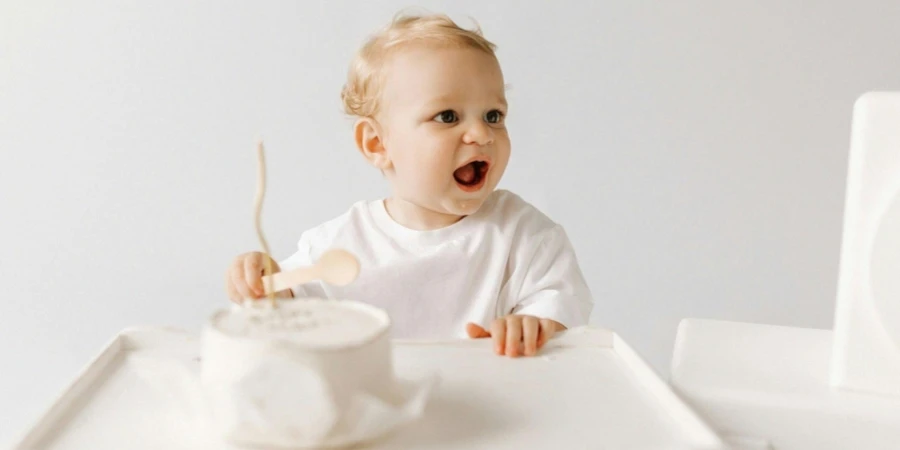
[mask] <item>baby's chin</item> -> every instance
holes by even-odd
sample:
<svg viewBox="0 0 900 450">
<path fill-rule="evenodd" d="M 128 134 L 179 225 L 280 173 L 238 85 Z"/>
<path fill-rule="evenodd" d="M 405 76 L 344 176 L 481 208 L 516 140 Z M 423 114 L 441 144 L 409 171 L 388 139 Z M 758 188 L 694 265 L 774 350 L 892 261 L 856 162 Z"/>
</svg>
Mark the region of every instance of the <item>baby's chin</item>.
<svg viewBox="0 0 900 450">
<path fill-rule="evenodd" d="M 454 215 L 463 216 L 471 215 L 478 211 L 484 203 L 487 197 L 480 195 L 478 196 L 451 198 L 446 198 L 441 203 L 442 208 L 446 213 Z"/>
</svg>

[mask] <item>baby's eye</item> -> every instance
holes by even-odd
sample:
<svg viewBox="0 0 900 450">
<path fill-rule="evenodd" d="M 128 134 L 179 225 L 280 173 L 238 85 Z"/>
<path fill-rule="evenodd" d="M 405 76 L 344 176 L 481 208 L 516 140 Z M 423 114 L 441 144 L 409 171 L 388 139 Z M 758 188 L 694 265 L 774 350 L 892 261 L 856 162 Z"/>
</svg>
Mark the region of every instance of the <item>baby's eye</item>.
<svg viewBox="0 0 900 450">
<path fill-rule="evenodd" d="M 485 114 L 485 119 L 488 123 L 493 124 L 498 124 L 502 122 L 504 114 L 498 110 L 491 110 Z"/>
<path fill-rule="evenodd" d="M 457 115 L 454 111 L 450 110 L 446 110 L 437 114 L 433 119 L 434 120 L 441 123 L 453 123 L 459 120 L 458 119 Z"/>
</svg>

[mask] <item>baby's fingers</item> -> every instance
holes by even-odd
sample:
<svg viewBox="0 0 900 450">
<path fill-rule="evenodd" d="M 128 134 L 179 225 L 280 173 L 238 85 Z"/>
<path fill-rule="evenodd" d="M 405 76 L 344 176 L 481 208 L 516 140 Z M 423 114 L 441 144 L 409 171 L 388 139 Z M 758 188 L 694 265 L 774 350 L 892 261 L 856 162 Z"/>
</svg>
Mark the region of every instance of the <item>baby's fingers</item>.
<svg viewBox="0 0 900 450">
<path fill-rule="evenodd" d="M 469 322 L 466 327 L 466 331 L 469 338 L 475 339 L 491 337 L 491 334 L 487 330 L 476 324 Z"/>
<path fill-rule="evenodd" d="M 226 293 L 229 299 L 235 302 L 240 302 L 242 296 L 235 286 L 232 280 L 232 275 L 230 267 L 226 273 L 225 280 Z"/>
<path fill-rule="evenodd" d="M 503 355 L 504 351 L 506 335 L 506 320 L 502 318 L 496 319 L 492 322 L 490 333 L 493 338 L 493 340 L 495 351 L 498 355 Z"/>
<path fill-rule="evenodd" d="M 531 316 L 525 316 L 522 320 L 522 324 L 524 347 L 524 354 L 527 356 L 532 356 L 536 354 L 539 335 L 540 322 L 538 318 Z"/>
<path fill-rule="evenodd" d="M 540 330 L 537 347 L 538 349 L 542 348 L 544 344 L 551 339 L 556 332 L 557 328 L 555 323 L 551 320 L 547 319 L 541 319 L 539 322 L 539 326 Z"/>
<path fill-rule="evenodd" d="M 263 267 L 262 258 L 256 257 L 249 257 L 244 259 L 244 281 L 248 288 L 254 295 L 246 298 L 254 298 L 262 296 L 265 293 L 263 288 L 262 281 Z"/>
<path fill-rule="evenodd" d="M 515 316 L 508 316 L 506 322 L 506 329 L 507 333 L 506 338 L 506 355 L 514 357 L 518 355 L 522 339 L 522 322 L 521 317 Z"/>
<path fill-rule="evenodd" d="M 255 297 L 251 292 L 250 289 L 245 280 L 244 271 L 244 261 L 236 260 L 229 270 L 227 280 L 227 289 L 232 300 L 239 303 L 245 299 L 251 299 Z"/>
</svg>

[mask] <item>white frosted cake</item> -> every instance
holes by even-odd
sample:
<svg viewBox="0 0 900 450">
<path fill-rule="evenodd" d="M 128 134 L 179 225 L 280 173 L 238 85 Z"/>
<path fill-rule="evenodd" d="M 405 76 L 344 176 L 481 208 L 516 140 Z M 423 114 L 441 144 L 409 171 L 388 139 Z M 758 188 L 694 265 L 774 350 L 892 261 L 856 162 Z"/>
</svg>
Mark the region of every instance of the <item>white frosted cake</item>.
<svg viewBox="0 0 900 450">
<path fill-rule="evenodd" d="M 360 422 L 371 421 L 371 417 L 364 417 L 374 404 L 395 405 L 404 401 L 397 392 L 392 366 L 389 316 L 382 310 L 359 302 L 315 299 L 279 301 L 276 309 L 261 300 L 250 307 L 237 307 L 217 312 L 212 316 L 203 333 L 201 381 L 210 407 L 214 425 L 228 440 L 241 444 L 291 447 L 345 445 L 362 438 L 358 429 Z"/>
</svg>

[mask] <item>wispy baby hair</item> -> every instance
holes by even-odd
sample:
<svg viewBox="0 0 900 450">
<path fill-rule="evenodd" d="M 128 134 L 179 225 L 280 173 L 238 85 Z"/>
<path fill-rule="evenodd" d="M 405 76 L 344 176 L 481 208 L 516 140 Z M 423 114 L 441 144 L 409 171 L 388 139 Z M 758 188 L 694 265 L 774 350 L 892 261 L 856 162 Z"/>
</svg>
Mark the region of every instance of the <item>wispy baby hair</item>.
<svg viewBox="0 0 900 450">
<path fill-rule="evenodd" d="M 390 24 L 371 36 L 358 51 L 349 68 L 347 81 L 342 90 L 341 95 L 344 111 L 348 114 L 360 117 L 373 117 L 379 109 L 379 96 L 383 81 L 383 69 L 388 58 L 394 51 L 413 44 L 431 44 L 479 49 L 495 57 L 496 46 L 485 38 L 477 24 L 473 30 L 463 29 L 445 14 L 409 14 L 402 11 L 394 17 Z"/>
</svg>

